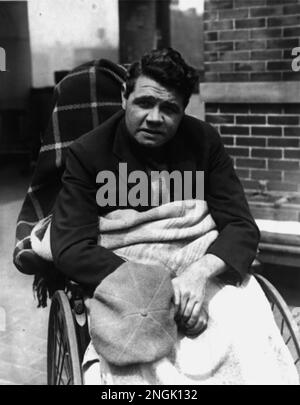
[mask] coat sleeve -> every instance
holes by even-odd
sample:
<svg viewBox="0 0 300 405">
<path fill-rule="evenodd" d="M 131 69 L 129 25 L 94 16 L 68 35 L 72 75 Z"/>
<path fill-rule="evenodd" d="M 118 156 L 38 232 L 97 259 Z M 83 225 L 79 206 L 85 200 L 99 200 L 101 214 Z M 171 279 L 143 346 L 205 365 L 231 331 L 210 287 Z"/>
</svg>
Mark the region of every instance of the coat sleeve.
<svg viewBox="0 0 300 405">
<path fill-rule="evenodd" d="M 216 255 L 226 262 L 229 267 L 229 272 L 235 272 L 239 281 L 243 280 L 256 256 L 260 233 L 251 214 L 244 192 L 243 188 L 235 172 L 231 159 L 226 152 L 219 135 L 211 126 L 209 132 L 209 136 L 211 141 L 210 145 L 208 174 L 206 177 L 206 198 L 211 214 L 215 221 L 219 232 L 219 236 L 206 252 Z"/>
<path fill-rule="evenodd" d="M 81 144 L 76 143 L 69 148 L 65 171 L 62 180 L 62 188 L 54 206 L 50 235 L 50 240 L 52 253 L 55 266 L 69 278 L 79 283 L 82 283 L 90 287 L 96 287 L 105 276 L 112 272 L 125 261 L 107 249 L 97 245 L 97 241 L 99 233 L 99 228 L 98 213 L 96 199 L 96 176 L 88 163 L 86 153 Z"/>
</svg>

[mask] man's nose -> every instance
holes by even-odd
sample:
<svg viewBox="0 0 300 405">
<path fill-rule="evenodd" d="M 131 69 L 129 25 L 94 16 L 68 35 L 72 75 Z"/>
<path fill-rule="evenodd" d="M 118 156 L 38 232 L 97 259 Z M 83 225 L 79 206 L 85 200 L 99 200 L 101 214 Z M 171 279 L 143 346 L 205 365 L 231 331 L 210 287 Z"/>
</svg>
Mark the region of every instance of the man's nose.
<svg viewBox="0 0 300 405">
<path fill-rule="evenodd" d="M 147 116 L 147 119 L 148 123 L 153 124 L 161 124 L 163 121 L 163 117 L 159 108 L 157 107 L 153 107 L 149 112 Z"/>
</svg>

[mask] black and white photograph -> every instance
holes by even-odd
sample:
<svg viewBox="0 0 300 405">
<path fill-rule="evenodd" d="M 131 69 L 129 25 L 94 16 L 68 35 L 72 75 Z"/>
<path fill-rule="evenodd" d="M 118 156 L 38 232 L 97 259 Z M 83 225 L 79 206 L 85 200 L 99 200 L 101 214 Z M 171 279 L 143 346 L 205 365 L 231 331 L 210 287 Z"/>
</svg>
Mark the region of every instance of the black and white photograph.
<svg viewBox="0 0 300 405">
<path fill-rule="evenodd" d="M 81 385 L 98 386 L 98 399 L 134 401 L 138 399 L 201 399 L 201 386 L 284 386 L 300 384 L 300 0 L 0 0 L 0 386 Z"/>
</svg>

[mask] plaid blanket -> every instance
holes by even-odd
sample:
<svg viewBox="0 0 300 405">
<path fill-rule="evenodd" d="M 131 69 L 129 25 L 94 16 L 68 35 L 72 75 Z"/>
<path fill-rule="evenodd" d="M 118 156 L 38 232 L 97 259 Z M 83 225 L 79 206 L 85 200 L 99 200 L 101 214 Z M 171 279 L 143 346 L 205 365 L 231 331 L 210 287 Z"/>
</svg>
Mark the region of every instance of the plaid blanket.
<svg viewBox="0 0 300 405">
<path fill-rule="evenodd" d="M 126 76 L 126 69 L 107 60 L 101 59 L 96 61 L 89 62 L 78 67 L 69 73 L 61 82 L 56 85 L 54 92 L 54 109 L 46 131 L 43 137 L 36 167 L 31 184 L 28 190 L 17 221 L 16 236 L 16 243 L 13 255 L 14 263 L 18 270 L 26 274 L 35 275 L 33 287 L 38 299 L 39 306 L 46 306 L 47 293 L 51 294 L 59 286 L 65 282 L 62 276 L 53 268 L 53 264 L 42 259 L 34 253 L 31 246 L 30 235 L 35 224 L 50 214 L 61 186 L 61 177 L 65 167 L 65 160 L 68 147 L 74 140 L 98 126 L 121 108 L 121 86 Z"/>
</svg>

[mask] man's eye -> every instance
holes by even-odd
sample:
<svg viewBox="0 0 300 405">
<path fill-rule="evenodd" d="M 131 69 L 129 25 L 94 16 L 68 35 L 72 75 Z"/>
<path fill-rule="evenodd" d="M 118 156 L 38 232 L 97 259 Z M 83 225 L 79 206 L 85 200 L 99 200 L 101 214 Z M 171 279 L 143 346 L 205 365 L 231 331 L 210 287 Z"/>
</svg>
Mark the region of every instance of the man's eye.
<svg viewBox="0 0 300 405">
<path fill-rule="evenodd" d="M 144 100 L 145 101 L 140 101 L 136 104 L 142 108 L 146 108 L 144 109 L 150 108 L 152 107 L 152 103 L 150 101 Z"/>
<path fill-rule="evenodd" d="M 173 108 L 175 107 L 170 106 L 166 106 L 162 108 L 163 112 L 165 112 L 167 114 L 175 114 L 177 113 L 177 109 Z"/>
</svg>

